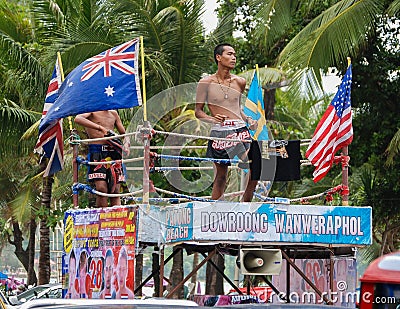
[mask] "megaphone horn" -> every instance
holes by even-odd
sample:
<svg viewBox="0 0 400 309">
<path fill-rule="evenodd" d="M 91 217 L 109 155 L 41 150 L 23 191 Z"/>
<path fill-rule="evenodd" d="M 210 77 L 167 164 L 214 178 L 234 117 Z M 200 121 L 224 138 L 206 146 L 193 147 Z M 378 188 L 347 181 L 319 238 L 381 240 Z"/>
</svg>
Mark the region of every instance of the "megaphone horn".
<svg viewBox="0 0 400 309">
<path fill-rule="evenodd" d="M 282 263 L 282 255 L 280 249 L 249 248 L 242 248 L 239 252 L 239 262 L 238 264 L 243 275 L 279 275 L 281 269 Z"/>
<path fill-rule="evenodd" d="M 264 260 L 260 257 L 253 255 L 255 254 L 249 253 L 245 255 L 244 260 L 244 267 L 248 269 L 253 269 L 258 267 L 262 267 L 264 264 Z"/>
</svg>

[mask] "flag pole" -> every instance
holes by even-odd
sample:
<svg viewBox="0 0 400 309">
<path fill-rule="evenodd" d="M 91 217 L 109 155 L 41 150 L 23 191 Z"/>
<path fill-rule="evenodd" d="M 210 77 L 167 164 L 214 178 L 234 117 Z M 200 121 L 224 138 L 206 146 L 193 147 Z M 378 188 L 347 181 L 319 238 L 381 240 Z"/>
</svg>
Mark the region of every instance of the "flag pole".
<svg viewBox="0 0 400 309">
<path fill-rule="evenodd" d="M 76 159 L 78 155 L 78 144 L 75 143 L 72 145 L 73 153 L 72 167 L 73 171 L 73 182 L 74 184 L 78 183 L 78 167 Z M 64 75 L 61 56 L 60 52 L 57 52 L 57 59 L 60 69 L 61 78 L 61 82 L 64 82 L 65 77 Z M 76 209 L 78 206 L 78 193 L 74 194 L 73 195 L 73 204 Z M 70 133 L 71 134 L 73 133 L 74 129 L 73 130 L 72 118 L 70 115 L 68 118 Z"/>
<path fill-rule="evenodd" d="M 257 77 L 257 79 L 260 83 L 259 74 L 259 68 L 257 63 L 255 66 L 256 73 L 255 71 L 255 73 Z"/>
<path fill-rule="evenodd" d="M 143 92 L 142 96 L 143 104 L 143 141 L 144 149 L 143 158 L 144 156 L 143 162 L 144 166 L 143 167 L 143 199 L 142 203 L 148 205 L 149 205 L 149 186 L 150 164 L 150 144 L 151 132 L 150 123 L 148 122 L 147 115 L 146 91 L 145 78 L 144 54 L 143 36 L 140 36 L 141 59 L 142 75 L 142 86 Z"/>
<path fill-rule="evenodd" d="M 342 160 L 342 185 L 344 188 L 348 188 L 348 160 L 346 159 L 345 158 L 344 163 Z M 342 196 L 342 205 L 344 206 L 348 206 L 349 204 L 349 190 L 347 189 Z M 346 158 L 347 157 L 348 157 L 348 147 L 347 145 L 342 148 L 342 157 Z M 347 69 L 351 64 L 351 58 L 347 56 L 348 65 Z"/>
<path fill-rule="evenodd" d="M 143 106 L 143 120 L 146 121 L 147 121 L 147 108 L 146 99 L 147 101 L 146 94 L 145 73 L 144 58 L 144 51 L 143 40 L 143 36 L 140 36 L 140 40 L 141 56 L 142 77 L 142 86 L 143 92 L 142 96 Z"/>
</svg>

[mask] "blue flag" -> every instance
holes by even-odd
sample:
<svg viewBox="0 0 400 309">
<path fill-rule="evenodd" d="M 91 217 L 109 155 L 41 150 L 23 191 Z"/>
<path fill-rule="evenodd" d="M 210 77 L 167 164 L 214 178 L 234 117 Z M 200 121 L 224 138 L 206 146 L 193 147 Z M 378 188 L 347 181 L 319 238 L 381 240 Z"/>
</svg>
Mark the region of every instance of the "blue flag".
<svg viewBox="0 0 400 309">
<path fill-rule="evenodd" d="M 244 108 L 244 112 L 246 116 L 250 116 L 253 119 L 258 121 L 258 126 L 256 130 L 250 130 L 252 137 L 256 140 L 269 140 L 268 133 L 268 129 L 266 125 L 265 111 L 261 86 L 259 83 L 257 75 L 257 70 L 256 70 L 253 77 L 248 93 Z"/>
<path fill-rule="evenodd" d="M 89 112 L 126 108 L 141 105 L 141 96 L 139 82 L 138 66 L 139 50 L 139 39 L 135 39 L 105 51 L 98 55 L 90 58 L 83 62 L 68 75 L 61 86 L 59 96 L 40 123 L 39 130 L 53 121 L 68 116 Z"/>
</svg>

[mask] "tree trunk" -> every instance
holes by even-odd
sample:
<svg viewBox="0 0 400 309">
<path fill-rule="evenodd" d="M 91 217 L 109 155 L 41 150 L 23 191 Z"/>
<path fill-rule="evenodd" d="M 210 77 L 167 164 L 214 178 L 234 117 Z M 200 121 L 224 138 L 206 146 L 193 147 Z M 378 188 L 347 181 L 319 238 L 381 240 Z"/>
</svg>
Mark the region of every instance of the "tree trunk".
<svg viewBox="0 0 400 309">
<path fill-rule="evenodd" d="M 173 248 L 174 252 L 179 249 L 179 252 L 173 256 L 173 264 L 171 269 L 170 278 L 169 278 L 171 283 L 170 286 L 172 288 L 176 286 L 182 281 L 184 277 L 183 262 L 183 250 L 176 246 Z M 180 289 L 175 292 L 172 296 L 173 299 L 183 299 L 184 297 L 184 292 L 183 285 Z"/>
<path fill-rule="evenodd" d="M 223 278 L 221 274 L 217 272 L 215 268 L 211 263 L 207 263 L 206 274 L 206 289 L 205 293 L 208 295 L 223 295 L 224 293 L 223 282 Z M 218 268 L 223 272 L 225 268 L 224 263 L 224 257 L 220 254 L 215 254 L 211 259 Z"/>
<path fill-rule="evenodd" d="M 191 278 L 191 282 L 193 285 L 192 290 L 188 292 L 192 295 L 196 294 L 197 280 L 197 272 L 195 272 Z M 199 262 L 199 254 L 198 252 L 194 252 L 193 258 L 192 269 L 194 269 L 198 266 Z"/>
<path fill-rule="evenodd" d="M 51 272 L 50 263 L 50 230 L 47 219 L 50 213 L 51 203 L 52 187 L 54 180 L 53 176 L 43 177 L 43 182 L 42 197 L 41 204 L 45 211 L 44 215 L 40 221 L 40 244 L 39 267 L 39 284 L 45 284 L 49 283 L 50 279 Z"/>
<path fill-rule="evenodd" d="M 143 254 L 137 254 L 135 258 L 135 289 L 141 284 L 143 275 Z M 142 289 L 141 289 L 134 295 L 137 296 L 142 296 Z"/>
<path fill-rule="evenodd" d="M 28 253 L 28 263 L 27 276 L 28 274 L 27 283 L 29 285 L 36 285 L 37 283 L 37 278 L 36 273 L 34 269 L 35 249 L 36 243 L 35 239 L 36 237 L 36 232 L 37 226 L 35 218 L 32 213 L 32 216 L 30 222 L 30 232 L 29 236 Z"/>
<path fill-rule="evenodd" d="M 274 115 L 275 101 L 275 97 L 276 89 L 265 89 L 264 92 L 264 100 L 265 114 L 266 120 L 274 120 Z"/>
<path fill-rule="evenodd" d="M 34 269 L 30 270 L 29 266 L 29 248 L 33 247 L 33 249 L 35 245 L 30 243 L 31 239 L 29 240 L 28 245 L 26 250 L 23 249 L 23 241 L 24 239 L 18 223 L 18 222 L 12 220 L 13 232 L 13 238 L 11 238 L 11 235 L 8 235 L 8 242 L 15 247 L 15 253 L 17 258 L 21 263 L 26 271 L 31 274 L 31 278 L 27 278 L 29 279 L 28 284 L 36 284 L 37 282 L 36 273 L 35 275 Z"/>
<path fill-rule="evenodd" d="M 152 270 L 155 274 L 153 278 L 154 282 L 154 295 L 152 296 L 159 297 L 160 289 L 159 290 L 160 285 L 159 272 L 156 272 L 156 269 L 158 269 L 160 264 L 159 261 L 159 249 L 158 247 L 154 247 L 154 251 L 152 254 Z"/>
</svg>

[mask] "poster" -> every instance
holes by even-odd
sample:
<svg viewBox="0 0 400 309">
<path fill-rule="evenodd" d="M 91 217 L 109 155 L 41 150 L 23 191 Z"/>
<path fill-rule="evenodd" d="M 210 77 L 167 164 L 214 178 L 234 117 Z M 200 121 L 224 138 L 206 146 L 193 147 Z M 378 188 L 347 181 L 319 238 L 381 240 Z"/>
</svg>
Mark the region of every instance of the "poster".
<svg viewBox="0 0 400 309">
<path fill-rule="evenodd" d="M 65 213 L 64 220 L 64 235 L 62 265 L 63 298 L 81 298 L 130 299 L 134 298 L 134 268 L 135 248 L 137 244 L 137 208 L 133 206 L 70 210 Z"/>
<path fill-rule="evenodd" d="M 357 280 L 356 259 L 352 257 L 333 257 L 333 287 L 330 286 L 330 259 L 295 259 L 294 262 L 306 276 L 326 297 L 331 299 L 334 306 L 338 306 L 356 308 L 357 297 L 356 288 Z M 281 295 L 289 298 L 291 303 L 314 304 L 324 304 L 323 300 L 311 286 L 300 275 L 293 267 L 290 267 L 290 291 L 286 290 L 287 279 L 286 272 L 287 263 L 282 263 L 282 267 L 280 275 L 272 277 L 272 283 L 277 288 Z M 274 292 L 271 293 L 271 302 L 276 303 L 285 302 Z"/>
</svg>

